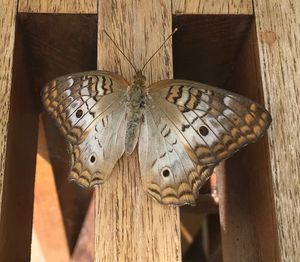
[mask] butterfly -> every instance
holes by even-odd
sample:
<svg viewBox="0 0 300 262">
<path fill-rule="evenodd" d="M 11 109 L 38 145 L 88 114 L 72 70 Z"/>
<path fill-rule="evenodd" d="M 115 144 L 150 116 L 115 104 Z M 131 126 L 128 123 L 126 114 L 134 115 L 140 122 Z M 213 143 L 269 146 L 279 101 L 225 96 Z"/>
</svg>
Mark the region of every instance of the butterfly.
<svg viewBox="0 0 300 262">
<path fill-rule="evenodd" d="M 69 149 L 71 153 L 71 170 L 68 179 L 73 180 L 83 187 L 88 188 L 104 183 L 109 177 L 117 161 L 125 154 L 130 155 L 137 146 L 143 186 L 148 193 L 162 204 L 177 205 L 189 204 L 194 205 L 200 188 L 212 174 L 214 168 L 219 162 L 228 158 L 240 149 L 250 143 L 256 142 L 264 133 L 271 123 L 271 116 L 262 106 L 251 100 L 237 94 L 221 89 L 197 82 L 184 80 L 162 80 L 145 87 L 145 79 L 142 70 L 137 70 L 133 83 L 129 83 L 121 76 L 112 72 L 99 70 L 70 74 L 56 78 L 48 83 L 42 90 L 42 101 L 46 109 L 56 121 L 61 132 L 69 143 Z"/>
</svg>

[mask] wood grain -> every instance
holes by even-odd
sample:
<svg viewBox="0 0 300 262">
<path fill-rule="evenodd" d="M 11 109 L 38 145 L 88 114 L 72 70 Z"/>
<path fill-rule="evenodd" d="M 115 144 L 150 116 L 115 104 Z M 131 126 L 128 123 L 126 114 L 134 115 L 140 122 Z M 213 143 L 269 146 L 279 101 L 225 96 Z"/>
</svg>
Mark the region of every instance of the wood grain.
<svg viewBox="0 0 300 262">
<path fill-rule="evenodd" d="M 34 187 L 34 180 L 38 127 L 38 122 L 37 97 L 32 88 L 30 80 L 28 77 L 28 57 L 23 44 L 23 36 L 18 23 L 17 23 L 15 38 L 13 65 L 12 80 L 2 84 L 5 86 L 10 82 L 11 86 L 7 87 L 7 94 L 11 93 L 9 103 L 9 107 L 6 112 L 0 112 L 6 117 L 9 113 L 9 119 L 7 129 L 7 137 L 5 157 L 2 157 L 5 166 L 2 199 L 0 229 L 0 248 L 1 260 L 6 261 L 29 261 L 30 257 L 32 228 L 33 191 Z M 5 92 L 4 99 L 7 95 Z M 1 40 L 7 40 L 2 38 Z"/>
<path fill-rule="evenodd" d="M 269 166 L 269 159 L 267 138 L 265 137 L 254 144 L 249 145 L 231 158 L 227 160 L 223 164 L 223 175 L 218 176 L 220 200 L 219 202 L 220 210 L 220 219 L 222 230 L 222 235 L 223 257 L 224 261 L 278 261 L 278 243 L 271 176 Z M 232 78 L 226 85 L 227 89 L 245 96 L 263 105 L 261 74 L 259 63 L 255 25 L 253 21 L 248 35 L 239 55 Z"/>
<path fill-rule="evenodd" d="M 17 7 L 17 1 L 8 2 L 4 0 L 0 0 L 0 7 L 1 5 L 0 14 L 0 57 L 0 111 L 1 115 L 0 122 L 0 205 L 1 207 L 2 199 L 3 185 L 5 164 L 6 154 L 7 132 L 8 121 L 9 115 L 9 105 L 11 89 L 12 75 L 12 69 L 13 51 L 15 36 L 15 23 Z"/>
<path fill-rule="evenodd" d="M 299 135 L 300 125 L 300 95 L 299 91 L 300 81 L 300 52 L 299 48 L 300 38 L 300 1 L 286 1 L 272 0 L 260 1 L 254 0 L 254 8 L 257 25 L 257 32 L 259 43 L 260 62 L 262 71 L 263 89 L 268 108 L 270 109 L 273 120 L 269 134 L 271 167 L 273 185 L 279 237 L 279 243 L 281 254 L 281 261 L 298 261 L 300 256 L 300 161 L 299 163 L 300 155 L 299 151 L 300 145 Z"/>
<path fill-rule="evenodd" d="M 41 13 L 74 13 L 78 14 L 82 13 L 91 14 L 97 14 L 97 0 L 71 0 L 73 1 L 65 0 L 19 0 L 18 12 Z"/>
<path fill-rule="evenodd" d="M 253 10 L 252 1 L 250 0 L 197 0 L 199 1 L 191 0 L 172 0 L 172 4 L 173 14 L 231 14 L 249 14 L 247 15 L 253 14 Z"/>
<path fill-rule="evenodd" d="M 131 157 L 124 156 L 118 163 L 107 182 L 96 190 L 96 228 L 95 251 L 95 261 L 181 261 L 179 218 L 178 208 L 161 205 L 147 195 L 143 189 L 140 176 L 137 152 L 135 151 Z M 163 0 L 147 1 L 149 0 L 117 1 L 99 1 L 99 34 L 98 63 L 99 69 L 103 69 L 118 72 L 131 81 L 133 76 L 133 71 L 122 55 L 118 52 L 111 41 L 102 33 L 104 27 L 111 35 L 137 67 L 141 67 L 148 57 L 157 49 L 159 45 L 171 32 L 171 1 Z M 145 71 L 149 83 L 165 78 L 172 78 L 172 63 L 171 40 L 153 59 Z"/>
</svg>

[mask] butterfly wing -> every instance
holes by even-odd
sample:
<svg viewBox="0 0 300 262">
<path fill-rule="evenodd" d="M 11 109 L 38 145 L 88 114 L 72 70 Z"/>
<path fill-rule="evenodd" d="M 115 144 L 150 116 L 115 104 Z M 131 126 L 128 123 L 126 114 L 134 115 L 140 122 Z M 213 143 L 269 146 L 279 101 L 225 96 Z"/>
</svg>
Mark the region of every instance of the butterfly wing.
<svg viewBox="0 0 300 262">
<path fill-rule="evenodd" d="M 125 140 L 125 102 L 124 97 L 128 83 L 120 76 L 110 72 L 100 71 L 85 72 L 67 75 L 55 79 L 47 84 L 42 91 L 42 100 L 45 107 L 56 121 L 61 132 L 68 141 L 72 157 L 72 163 L 69 178 L 75 181 L 86 188 L 103 182 L 111 172 L 117 160 L 121 157 L 124 152 Z"/>
<path fill-rule="evenodd" d="M 185 148 L 185 142 L 177 133 L 172 122 L 168 118 L 164 116 L 162 111 L 156 108 L 152 109 L 150 106 L 146 106 L 144 114 L 144 121 L 141 126 L 139 142 L 139 158 L 143 184 L 147 192 L 160 202 L 164 204 L 180 205 L 187 204 L 195 204 L 195 200 L 197 196 L 198 188 L 203 185 L 214 169 L 212 166 L 203 166 L 199 164 L 195 155 L 193 161 L 190 157 Z"/>
<path fill-rule="evenodd" d="M 140 149 L 140 159 L 144 185 L 150 194 L 163 203 L 169 203 L 179 205 L 187 203 L 193 203 L 194 199 L 198 192 L 198 187 L 204 183 L 211 173 L 214 166 L 223 160 L 229 157 L 241 148 L 249 143 L 254 142 L 261 136 L 268 127 L 271 121 L 269 113 L 262 107 L 256 103 L 239 95 L 217 88 L 191 81 L 181 80 L 164 80 L 156 83 L 149 87 L 149 101 L 145 116 L 145 122 L 142 126 Z M 163 173 L 167 167 L 170 172 L 169 177 L 164 177 Z M 146 125 L 152 126 L 153 130 L 149 130 Z M 166 143 L 165 150 L 160 146 Z M 182 198 L 183 194 L 191 196 Z M 151 138 L 156 142 L 150 143 Z M 174 155 L 173 151 L 178 155 Z"/>
</svg>

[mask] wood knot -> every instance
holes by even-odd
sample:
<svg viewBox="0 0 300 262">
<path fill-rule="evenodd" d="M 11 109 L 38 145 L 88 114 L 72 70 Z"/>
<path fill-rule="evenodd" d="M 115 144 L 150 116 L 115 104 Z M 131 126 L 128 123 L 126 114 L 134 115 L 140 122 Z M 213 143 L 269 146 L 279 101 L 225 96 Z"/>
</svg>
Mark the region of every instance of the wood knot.
<svg viewBox="0 0 300 262">
<path fill-rule="evenodd" d="M 277 39 L 277 35 L 272 31 L 263 31 L 265 32 L 261 32 L 261 36 L 262 42 L 268 44 L 270 47 Z"/>
</svg>

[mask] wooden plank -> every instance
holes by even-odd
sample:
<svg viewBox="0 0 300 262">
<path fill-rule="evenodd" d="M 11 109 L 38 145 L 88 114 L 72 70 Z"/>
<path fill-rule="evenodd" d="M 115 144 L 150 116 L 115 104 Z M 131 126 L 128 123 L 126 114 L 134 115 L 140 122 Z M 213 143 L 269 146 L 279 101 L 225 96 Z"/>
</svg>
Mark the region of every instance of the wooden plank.
<svg viewBox="0 0 300 262">
<path fill-rule="evenodd" d="M 18 12 L 41 13 L 72 13 L 77 14 L 81 13 L 92 14 L 97 14 L 97 0 L 71 0 L 73 1 L 65 0 L 19 0 Z"/>
<path fill-rule="evenodd" d="M 246 14 L 250 15 L 253 14 L 253 8 L 251 0 L 193 0 L 172 0 L 172 4 L 173 14 L 218 14 Z"/>
<path fill-rule="evenodd" d="M 278 261 L 277 231 L 276 226 L 271 175 L 269 170 L 268 147 L 267 140 L 265 136 L 255 144 L 251 144 L 223 163 L 225 175 L 218 176 L 220 199 L 219 203 L 220 209 L 220 219 L 222 227 L 222 237 L 223 255 L 224 261 Z M 254 23 L 252 23 L 249 33 L 238 57 L 236 67 L 232 77 L 227 86 L 228 89 L 243 95 L 263 104 L 261 74 L 259 63 L 256 33 Z"/>
<path fill-rule="evenodd" d="M 0 252 L 2 261 L 29 261 L 30 257 L 32 226 L 33 193 L 37 140 L 38 118 L 37 99 L 31 85 L 27 70 L 28 66 L 27 62 L 28 60 L 26 51 L 23 44 L 22 30 L 21 29 L 17 23 L 15 36 L 14 55 L 13 62 L 6 46 L 0 49 L 6 55 L 8 60 L 4 60 L 7 64 L 1 63 L 1 67 L 6 70 L 1 72 L 3 84 L 2 95 L 3 103 L 1 114 L 5 120 L 9 114 L 9 122 L 3 122 L 8 126 L 3 126 L 1 132 L 6 136 L 7 129 L 7 141 L 3 140 L 6 145 L 6 152 L 3 152 L 1 162 L 5 166 L 2 199 L 0 229 Z M 17 7 L 13 5 L 13 17 L 8 8 L 3 16 L 13 19 Z M 8 34 L 2 36 L 0 41 L 5 42 L 13 37 Z M 3 31 L 10 30 L 13 34 L 15 30 L 9 28 L 10 24 L 3 25 Z M 13 63 L 12 79 L 8 70 L 12 64 Z M 9 50 L 11 44 L 7 42 Z"/>
<path fill-rule="evenodd" d="M 131 157 L 124 156 L 117 164 L 108 181 L 96 190 L 96 222 L 95 261 L 181 261 L 179 217 L 178 208 L 161 205 L 147 195 L 143 189 L 140 176 L 137 152 L 135 151 Z M 159 45 L 171 32 L 172 20 L 171 1 L 165 0 L 158 0 L 150 1 L 146 0 L 120 1 L 116 5 L 115 1 L 99 1 L 99 34 L 98 63 L 99 69 L 103 69 L 118 72 L 131 81 L 133 76 L 133 70 L 107 37 L 102 33 L 104 27 L 111 35 L 137 67 L 141 67 L 148 57 L 157 49 Z M 159 80 L 172 77 L 172 63 L 171 40 L 155 57 L 144 71 L 149 83 Z"/>
<path fill-rule="evenodd" d="M 0 25 L 1 29 L 0 34 L 1 38 L 0 39 L 0 111 L 1 115 L 0 122 L 0 205 L 1 207 L 2 199 L 3 185 L 5 164 L 6 154 L 7 132 L 8 121 L 9 117 L 9 106 L 11 89 L 12 79 L 12 71 L 13 51 L 15 36 L 15 22 L 17 6 L 17 1 L 12 1 L 0 0 Z"/>
<path fill-rule="evenodd" d="M 33 224 L 34 231 L 40 247 L 43 252 L 43 258 L 47 261 L 68 261 L 70 258 L 69 250 L 59 201 L 55 184 L 53 171 L 50 163 L 49 162 L 49 153 L 47 149 L 47 145 L 44 128 L 40 117 L 39 125 L 38 146 L 38 151 L 36 163 L 36 170 L 34 196 L 35 195 L 34 201 Z M 39 256 L 35 253 L 39 250 L 33 249 L 32 248 L 32 256 L 36 258 Z M 43 155 L 40 154 L 42 150 Z"/>
<path fill-rule="evenodd" d="M 259 43 L 260 62 L 262 71 L 263 89 L 267 104 L 273 118 L 273 120 L 269 134 L 270 149 L 270 165 L 274 190 L 274 195 L 279 238 L 279 243 L 281 254 L 280 261 L 298 261 L 300 256 L 300 161 L 299 163 L 300 156 L 299 152 L 300 144 L 299 136 L 300 124 L 300 95 L 299 91 L 300 81 L 300 52 L 299 48 L 300 38 L 300 1 L 288 1 L 270 0 L 262 1 L 254 0 L 254 9 L 257 25 L 257 32 Z"/>
</svg>

